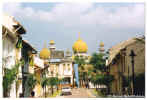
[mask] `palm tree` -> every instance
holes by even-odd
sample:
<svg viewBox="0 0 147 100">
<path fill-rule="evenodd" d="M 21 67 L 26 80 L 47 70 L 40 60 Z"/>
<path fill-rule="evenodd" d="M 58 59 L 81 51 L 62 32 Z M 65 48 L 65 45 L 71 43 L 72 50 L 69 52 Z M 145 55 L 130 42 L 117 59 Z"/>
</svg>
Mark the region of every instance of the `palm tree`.
<svg viewBox="0 0 147 100">
<path fill-rule="evenodd" d="M 46 87 L 48 84 L 48 78 L 44 77 L 43 77 L 41 81 L 41 85 L 43 89 L 43 92 L 45 95 L 46 98 Z"/>
<path fill-rule="evenodd" d="M 52 96 L 54 92 L 53 87 L 58 85 L 59 83 L 58 78 L 56 77 L 52 77 L 48 79 L 48 83 L 51 87 L 51 90 Z"/>
<path fill-rule="evenodd" d="M 34 88 L 35 86 L 38 82 L 34 74 L 28 74 L 25 84 L 27 87 L 28 85 L 29 91 L 30 94 L 31 92 Z"/>
<path fill-rule="evenodd" d="M 23 62 L 19 62 L 13 66 L 12 69 L 9 69 L 4 67 L 4 71 L 3 82 L 3 93 L 4 97 L 9 97 L 10 89 L 11 91 L 11 86 L 13 83 L 17 78 L 18 70 L 21 64 L 22 66 Z"/>
</svg>

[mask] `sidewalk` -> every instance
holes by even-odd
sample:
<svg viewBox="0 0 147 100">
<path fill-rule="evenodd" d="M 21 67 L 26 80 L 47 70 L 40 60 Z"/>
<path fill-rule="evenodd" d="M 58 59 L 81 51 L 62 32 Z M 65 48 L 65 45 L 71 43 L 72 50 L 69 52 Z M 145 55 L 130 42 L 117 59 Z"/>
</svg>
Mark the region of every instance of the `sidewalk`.
<svg viewBox="0 0 147 100">
<path fill-rule="evenodd" d="M 89 92 L 92 93 L 90 94 L 94 96 L 94 98 L 103 98 L 105 97 L 101 97 L 100 95 L 97 94 L 99 93 L 95 93 L 97 92 L 93 89 L 89 89 Z"/>
<path fill-rule="evenodd" d="M 95 98 L 97 97 L 93 94 L 91 89 L 87 89 L 88 97 L 91 98 Z"/>
</svg>

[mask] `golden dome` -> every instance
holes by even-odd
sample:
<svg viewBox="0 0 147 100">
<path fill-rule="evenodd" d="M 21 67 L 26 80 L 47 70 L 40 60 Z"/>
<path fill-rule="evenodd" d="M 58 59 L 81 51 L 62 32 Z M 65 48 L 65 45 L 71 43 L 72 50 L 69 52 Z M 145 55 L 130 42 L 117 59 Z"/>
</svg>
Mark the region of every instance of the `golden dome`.
<svg viewBox="0 0 147 100">
<path fill-rule="evenodd" d="M 55 44 L 54 40 L 51 40 L 50 42 L 50 46 L 51 45 Z"/>
<path fill-rule="evenodd" d="M 40 52 L 40 58 L 44 59 L 48 59 L 50 56 L 50 52 L 45 46 Z"/>
<path fill-rule="evenodd" d="M 100 47 L 104 47 L 104 43 L 102 42 L 100 42 Z"/>
<path fill-rule="evenodd" d="M 80 39 L 79 39 L 74 43 L 73 48 L 73 50 L 76 54 L 76 52 L 81 53 L 86 53 L 88 49 L 87 44 L 85 42 Z"/>
</svg>

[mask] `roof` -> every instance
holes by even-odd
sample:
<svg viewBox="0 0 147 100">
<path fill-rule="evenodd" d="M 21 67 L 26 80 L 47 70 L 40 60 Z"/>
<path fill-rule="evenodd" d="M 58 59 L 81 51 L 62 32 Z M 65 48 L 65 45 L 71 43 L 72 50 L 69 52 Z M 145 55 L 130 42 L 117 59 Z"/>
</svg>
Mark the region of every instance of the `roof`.
<svg viewBox="0 0 147 100">
<path fill-rule="evenodd" d="M 135 40 L 139 38 L 130 38 L 132 39 L 129 39 L 118 44 L 109 49 L 109 56 L 108 61 L 108 65 L 111 64 L 111 63 L 115 57 L 119 54 L 120 51 L 128 46 L 133 43 L 137 41 Z M 140 38 L 142 37 L 138 37 Z"/>
<path fill-rule="evenodd" d="M 26 40 L 22 40 L 23 44 L 24 43 L 28 46 L 33 50 L 36 52 L 38 51 Z"/>
<path fill-rule="evenodd" d="M 6 27 L 6 28 L 10 30 L 10 32 L 20 34 L 25 34 L 26 32 L 26 31 L 22 25 L 17 21 L 15 19 L 13 16 L 10 16 L 6 14 L 3 14 L 3 20 L 2 25 Z"/>
<path fill-rule="evenodd" d="M 49 63 L 50 62 L 52 63 L 55 62 L 61 62 L 61 59 L 50 59 Z"/>
<path fill-rule="evenodd" d="M 50 58 L 53 59 L 60 59 L 64 58 L 64 51 L 60 50 L 54 50 L 56 51 L 51 51 L 51 53 Z"/>
</svg>

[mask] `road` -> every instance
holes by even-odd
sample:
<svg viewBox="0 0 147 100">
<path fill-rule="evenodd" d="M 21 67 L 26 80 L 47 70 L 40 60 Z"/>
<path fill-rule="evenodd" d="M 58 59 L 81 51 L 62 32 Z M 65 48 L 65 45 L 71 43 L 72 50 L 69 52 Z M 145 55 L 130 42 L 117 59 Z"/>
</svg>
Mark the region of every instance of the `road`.
<svg viewBox="0 0 147 100">
<path fill-rule="evenodd" d="M 96 98 L 88 89 L 82 88 L 75 88 L 70 91 L 72 91 L 72 95 L 56 96 L 58 97 L 56 98 Z"/>
</svg>

